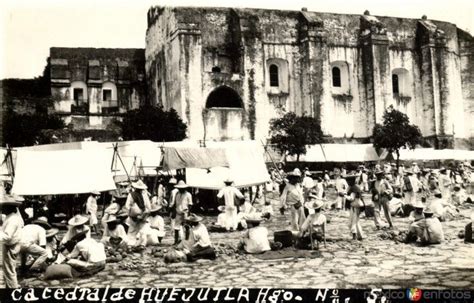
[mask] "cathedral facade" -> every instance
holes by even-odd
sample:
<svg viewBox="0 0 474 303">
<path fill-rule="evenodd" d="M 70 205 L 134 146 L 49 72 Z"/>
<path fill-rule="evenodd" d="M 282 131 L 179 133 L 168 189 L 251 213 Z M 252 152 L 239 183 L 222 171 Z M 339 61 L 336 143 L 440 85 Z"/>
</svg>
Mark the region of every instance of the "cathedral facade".
<svg viewBox="0 0 474 303">
<path fill-rule="evenodd" d="M 474 136 L 474 42 L 471 35 L 450 23 L 430 20 L 426 16 L 416 19 L 371 16 L 368 11 L 361 15 L 352 15 L 310 12 L 305 9 L 300 11 L 218 8 L 152 7 L 148 12 L 145 58 L 147 101 L 168 108 L 174 108 L 188 125 L 188 137 L 195 140 L 224 140 L 247 139 L 263 140 L 268 137 L 269 121 L 289 111 L 318 118 L 325 135 L 333 141 L 366 141 L 371 135 L 375 123 L 380 123 L 385 109 L 391 105 L 408 115 L 411 122 L 419 126 L 424 136 L 439 148 L 469 146 Z"/>
</svg>

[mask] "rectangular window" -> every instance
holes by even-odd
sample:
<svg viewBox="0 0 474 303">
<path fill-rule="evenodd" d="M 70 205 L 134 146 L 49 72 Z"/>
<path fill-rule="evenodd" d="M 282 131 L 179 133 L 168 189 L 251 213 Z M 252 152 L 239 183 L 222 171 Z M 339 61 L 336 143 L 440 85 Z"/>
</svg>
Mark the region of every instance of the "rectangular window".
<svg viewBox="0 0 474 303">
<path fill-rule="evenodd" d="M 102 90 L 103 96 L 102 100 L 105 101 L 111 101 L 112 99 L 112 90 L 110 89 L 104 89 Z"/>
<path fill-rule="evenodd" d="M 394 74 L 392 76 L 392 88 L 393 94 L 399 94 L 400 91 L 399 86 L 399 80 L 398 75 Z"/>
<path fill-rule="evenodd" d="M 84 100 L 83 95 L 83 89 L 81 88 L 74 88 L 73 91 L 73 98 L 75 102 L 76 100 L 76 103 L 80 101 L 83 101 Z"/>
<path fill-rule="evenodd" d="M 270 85 L 272 87 L 279 87 L 279 70 L 277 65 L 273 64 L 269 67 Z"/>
</svg>

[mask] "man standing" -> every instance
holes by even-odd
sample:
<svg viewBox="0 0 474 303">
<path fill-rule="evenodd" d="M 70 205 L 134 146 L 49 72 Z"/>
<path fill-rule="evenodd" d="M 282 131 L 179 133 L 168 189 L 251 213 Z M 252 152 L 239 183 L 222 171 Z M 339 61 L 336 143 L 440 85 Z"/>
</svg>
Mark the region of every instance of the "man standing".
<svg viewBox="0 0 474 303">
<path fill-rule="evenodd" d="M 374 184 L 373 193 L 372 198 L 373 196 L 374 208 L 374 217 L 376 228 L 379 229 L 381 228 L 383 224 L 381 219 L 380 212 L 381 208 L 383 208 L 384 214 L 387 221 L 389 225 L 389 228 L 393 228 L 393 224 L 392 221 L 389 207 L 388 202 L 392 199 L 393 190 L 390 184 L 385 178 L 383 170 L 376 172 L 376 180 Z"/>
<path fill-rule="evenodd" d="M 439 187 L 441 191 L 443 197 L 448 198 L 451 196 L 451 178 L 447 175 L 447 171 L 446 168 L 442 167 L 439 171 L 439 178 L 438 176 Z"/>
<path fill-rule="evenodd" d="M 89 222 L 91 229 L 92 230 L 97 234 L 99 234 L 98 222 L 97 215 L 98 206 L 97 204 L 97 200 L 100 196 L 100 192 L 96 191 L 92 191 L 94 192 L 91 192 L 87 200 L 86 205 L 86 213 L 89 217 Z"/>
<path fill-rule="evenodd" d="M 303 207 L 304 201 L 303 192 L 298 182 L 301 176 L 300 170 L 296 169 L 287 175 L 288 181 L 285 187 L 280 198 L 281 205 L 281 209 L 285 209 L 289 206 L 291 208 L 290 212 L 291 216 L 291 229 L 298 232 L 305 219 L 305 216 Z"/>
<path fill-rule="evenodd" d="M 28 268 L 31 270 L 36 271 L 43 269 L 45 263 L 48 257 L 48 253 L 46 249 L 46 229 L 50 229 L 51 227 L 47 221 L 46 217 L 41 217 L 31 223 L 24 226 L 22 231 L 22 235 L 20 243 L 21 267 L 22 271 L 26 271 L 26 261 L 28 254 L 36 258 L 32 265 Z"/>
<path fill-rule="evenodd" d="M 179 189 L 174 198 L 175 202 L 175 206 L 176 214 L 174 226 L 175 236 L 175 244 L 178 244 L 180 241 L 180 231 L 182 231 L 182 226 L 190 210 L 190 206 L 193 205 L 192 199 L 192 195 L 187 191 L 188 185 L 181 179 L 175 187 L 175 188 Z"/>
<path fill-rule="evenodd" d="M 245 197 L 238 189 L 232 186 L 233 180 L 229 179 L 224 181 L 225 187 L 220 190 L 217 196 L 220 199 L 224 198 L 225 205 L 225 209 L 224 216 L 220 216 L 224 219 L 220 223 L 225 227 L 227 231 L 231 230 L 236 230 L 238 225 L 239 219 L 237 215 L 237 208 L 240 203 L 236 203 L 236 198 L 241 200 Z"/>
<path fill-rule="evenodd" d="M 23 220 L 20 215 L 17 208 L 21 203 L 9 196 L 1 195 L 0 198 L 0 206 L 2 213 L 6 215 L 6 216 L 0 231 L 0 241 L 2 241 L 2 266 L 6 288 L 18 288 L 18 285 L 16 271 L 16 257 L 20 249 L 20 243 L 22 231 L 24 224 Z"/>
<path fill-rule="evenodd" d="M 311 173 L 308 171 L 310 170 L 305 170 L 304 174 L 305 174 L 304 178 L 303 179 L 302 184 L 304 195 L 305 200 L 307 200 L 310 192 L 313 187 L 315 186 L 314 181 L 311 176 Z"/>
<path fill-rule="evenodd" d="M 418 179 L 414 174 L 414 172 L 411 168 L 406 171 L 407 176 L 404 177 L 403 188 L 403 189 L 405 193 L 405 202 L 408 204 L 412 205 L 416 203 L 417 197 L 417 193 L 420 189 L 421 187 L 421 183 Z"/>
<path fill-rule="evenodd" d="M 336 176 L 335 185 L 337 195 L 335 205 L 336 210 L 342 210 L 345 206 L 345 197 L 349 188 L 348 182 L 344 179 L 343 175 L 336 172 Z"/>
</svg>

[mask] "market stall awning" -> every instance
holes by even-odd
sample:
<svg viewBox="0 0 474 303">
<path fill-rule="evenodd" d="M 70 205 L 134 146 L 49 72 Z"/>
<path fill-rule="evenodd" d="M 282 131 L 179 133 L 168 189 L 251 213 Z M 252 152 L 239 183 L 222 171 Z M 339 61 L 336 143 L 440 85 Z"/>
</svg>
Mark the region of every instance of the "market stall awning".
<svg viewBox="0 0 474 303">
<path fill-rule="evenodd" d="M 265 163 L 263 146 L 255 141 L 228 141 L 224 142 L 211 142 L 206 144 L 212 148 L 222 148 L 225 152 L 226 157 L 228 161 L 228 167 L 224 167 L 215 164 L 209 169 L 186 168 L 186 178 L 187 182 L 190 186 L 198 188 L 218 190 L 224 186 L 224 180 L 231 178 L 234 182 L 234 186 L 239 187 L 245 187 L 262 184 L 270 180 Z"/>
<path fill-rule="evenodd" d="M 457 160 L 461 161 L 468 160 L 474 160 L 474 151 L 454 149 L 445 149 L 439 150 L 432 148 L 417 148 L 413 150 L 407 149 L 400 149 L 400 160 L 408 161 L 410 160 L 414 161 L 416 160 L 420 161 L 439 160 Z M 396 160 L 396 154 L 392 152 L 392 158 Z"/>
<path fill-rule="evenodd" d="M 12 192 L 18 195 L 42 195 L 65 194 L 87 193 L 95 190 L 100 191 L 114 190 L 116 188 L 110 168 L 110 157 L 105 149 L 101 148 L 91 148 L 82 150 L 38 151 L 22 149 L 17 151 L 17 157 L 14 182 Z"/>
<path fill-rule="evenodd" d="M 187 168 L 199 168 L 224 167 L 228 167 L 229 165 L 226 155 L 225 150 L 221 148 L 181 147 L 164 147 L 163 165 L 163 169 L 168 170 Z"/>
</svg>

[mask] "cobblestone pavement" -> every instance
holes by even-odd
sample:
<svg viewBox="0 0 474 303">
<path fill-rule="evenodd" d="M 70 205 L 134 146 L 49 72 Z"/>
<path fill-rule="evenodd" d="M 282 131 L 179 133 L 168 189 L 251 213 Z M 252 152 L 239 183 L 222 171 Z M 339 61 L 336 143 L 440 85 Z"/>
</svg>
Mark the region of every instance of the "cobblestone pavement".
<svg viewBox="0 0 474 303">
<path fill-rule="evenodd" d="M 402 244 L 389 239 L 382 239 L 381 235 L 387 232 L 376 230 L 372 218 L 362 218 L 361 223 L 368 238 L 363 241 L 351 241 L 348 225 L 348 212 L 327 211 L 327 215 L 330 219 L 327 234 L 329 240 L 326 247 L 320 246 L 321 257 L 264 261 L 248 255 L 220 255 L 216 261 L 201 260 L 193 263 L 164 264 L 162 258 L 154 258 L 149 250 L 142 254 L 134 253 L 118 263 L 107 264 L 106 269 L 93 277 L 73 280 L 51 281 L 44 281 L 39 277 L 23 279 L 20 284 L 25 287 L 42 287 L 46 286 L 61 287 L 104 287 L 108 285 L 112 287 L 275 287 L 302 288 L 318 288 L 322 287 L 339 288 L 377 287 L 390 288 L 418 287 L 423 288 L 453 288 L 474 289 L 474 265 L 472 244 L 465 244 L 457 235 L 469 221 L 470 209 L 462 209 L 460 217 L 455 221 L 443 223 L 447 241 L 440 245 L 424 247 L 414 244 Z M 275 211 L 275 216 L 266 224 L 272 236 L 274 231 L 289 228 L 289 213 L 284 216 Z M 237 243 L 243 232 L 211 233 L 211 238 L 214 243 Z M 397 230 L 402 231 L 408 228 L 407 218 L 398 218 L 394 219 Z M 163 249 L 170 248 L 172 240 L 169 232 L 163 243 Z M 214 221 L 216 217 L 206 217 L 205 224 Z M 272 200 L 276 211 L 276 201 Z M 131 266 L 136 269 L 125 269 Z"/>
</svg>

